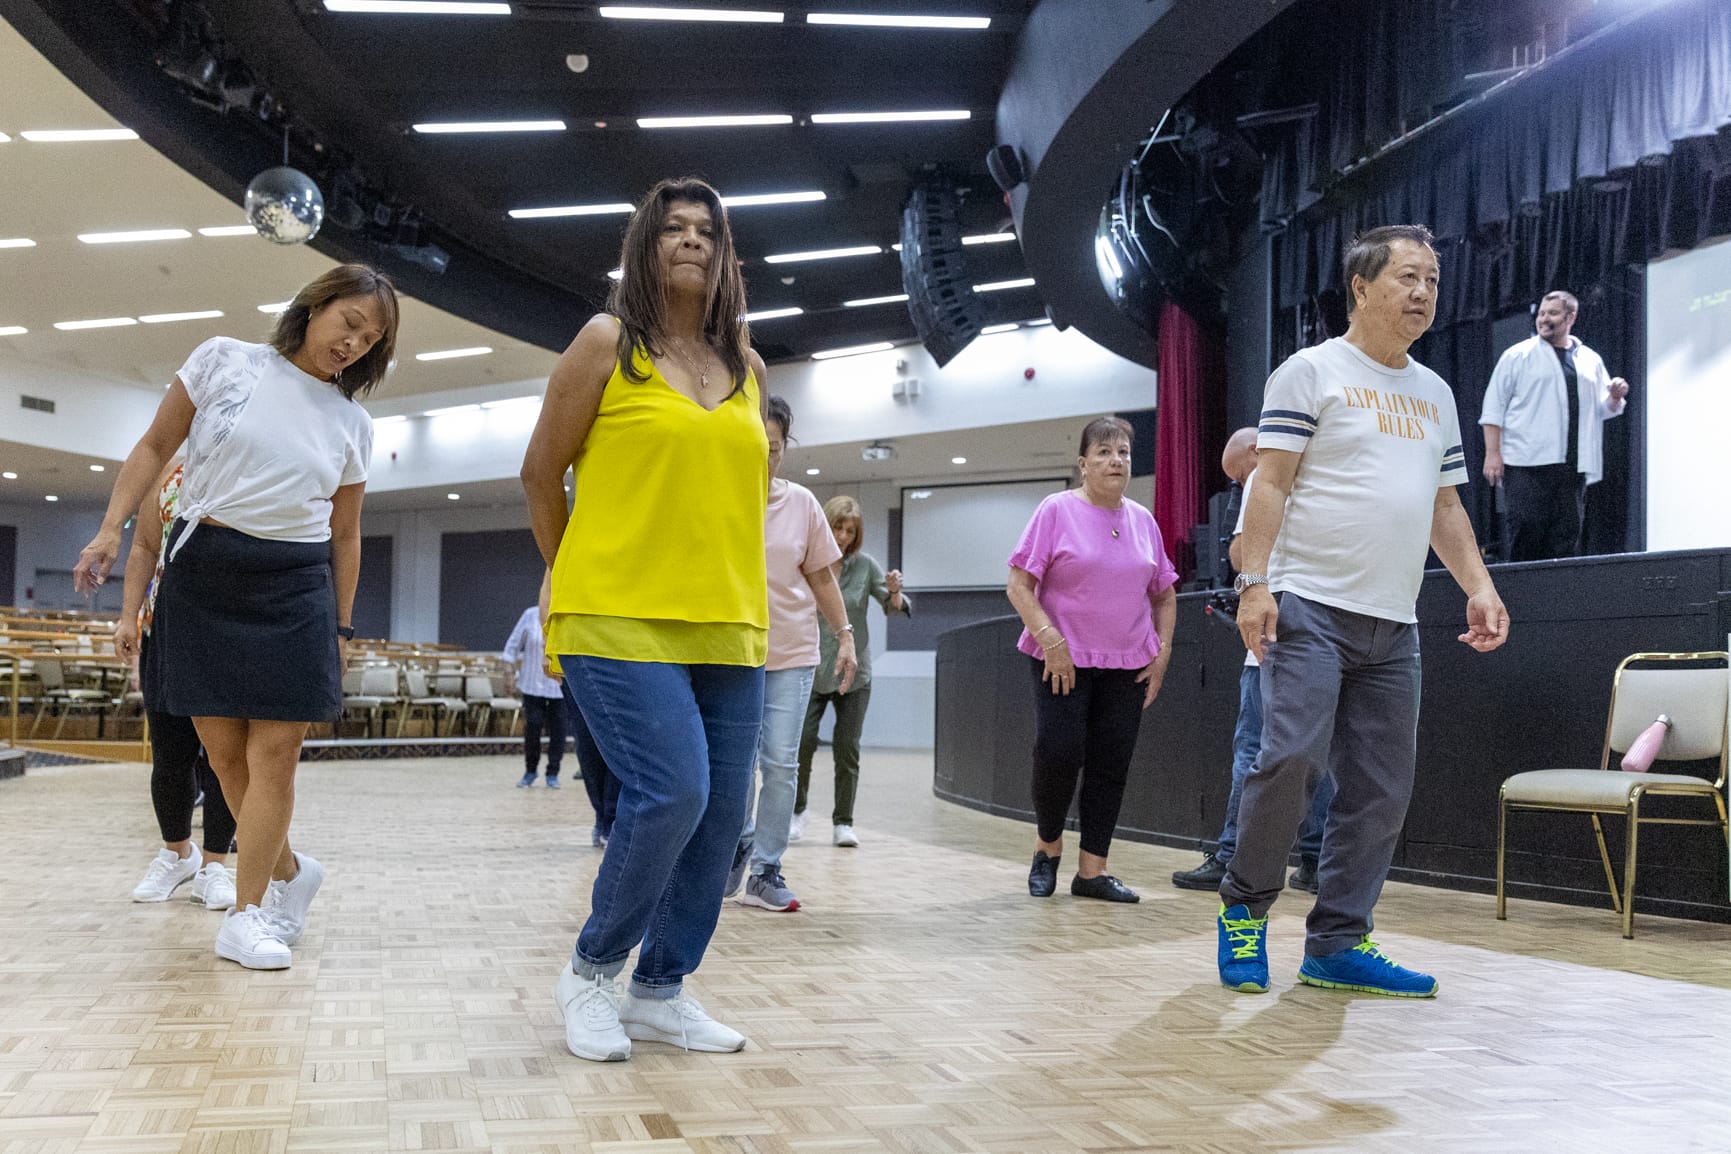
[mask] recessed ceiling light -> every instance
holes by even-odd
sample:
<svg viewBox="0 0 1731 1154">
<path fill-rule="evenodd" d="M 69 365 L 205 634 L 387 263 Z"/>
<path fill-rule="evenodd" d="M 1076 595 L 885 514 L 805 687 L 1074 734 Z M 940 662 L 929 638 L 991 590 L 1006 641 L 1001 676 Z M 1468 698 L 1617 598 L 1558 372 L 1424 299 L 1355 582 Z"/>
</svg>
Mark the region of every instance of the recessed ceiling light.
<svg viewBox="0 0 1731 1154">
<path fill-rule="evenodd" d="M 959 121 L 971 119 L 970 110 L 937 110 L 933 111 L 903 111 L 828 113 L 813 114 L 810 119 L 814 124 L 865 124 L 933 121 Z"/>
<path fill-rule="evenodd" d="M 599 14 L 604 18 L 685 21 L 762 23 L 783 23 L 784 15 L 781 11 L 692 8 L 670 8 L 655 6 L 613 6 L 599 6 Z"/>
<path fill-rule="evenodd" d="M 28 328 L 21 326 L 0 326 L 0 337 L 27 335 Z"/>
<path fill-rule="evenodd" d="M 407 421 L 407 416 L 400 414 L 376 417 L 372 420 L 375 427 L 380 425 L 402 423 Z"/>
<path fill-rule="evenodd" d="M 422 415 L 430 417 L 474 411 L 480 410 L 480 404 L 467 404 L 437 408 L 425 411 Z"/>
<path fill-rule="evenodd" d="M 962 244 L 967 245 L 977 245 L 1012 242 L 1018 238 L 1014 232 L 995 232 L 997 233 L 969 235 L 962 238 Z"/>
<path fill-rule="evenodd" d="M 623 274 L 622 268 L 615 268 L 606 274 L 608 278 L 617 281 L 622 280 Z"/>
<path fill-rule="evenodd" d="M 580 205 L 571 205 L 510 209 L 507 215 L 514 219 L 540 219 L 581 216 L 629 214 L 635 210 L 633 205 L 621 202 Z"/>
<path fill-rule="evenodd" d="M 257 235 L 255 228 L 249 224 L 238 225 L 203 227 L 197 230 L 199 235 L 207 237 L 220 237 Z"/>
<path fill-rule="evenodd" d="M 776 264 L 830 259 L 879 254 L 883 251 L 880 246 L 872 245 L 860 246 L 769 255 L 764 258 L 767 263 Z"/>
<path fill-rule="evenodd" d="M 1021 278 L 1019 279 L 986 283 L 973 286 L 974 292 L 992 292 L 1009 290 L 1034 286 L 1036 282 L 1033 278 Z"/>
<path fill-rule="evenodd" d="M 11 480 L 16 480 L 18 476 L 17 472 L 8 471 L 0 472 L 0 479 Z"/>
<path fill-rule="evenodd" d="M 991 17 L 976 17 L 819 12 L 806 15 L 809 24 L 968 30 L 983 30 L 990 27 Z"/>
<path fill-rule="evenodd" d="M 950 458 L 953 465 L 965 465 L 968 461 L 967 457 L 958 456 Z"/>
<path fill-rule="evenodd" d="M 414 131 L 421 134 L 471 134 L 566 131 L 566 123 L 559 119 L 542 120 L 447 122 L 416 123 L 412 127 Z"/>
<path fill-rule="evenodd" d="M 662 129 L 712 127 L 779 126 L 792 124 L 793 116 L 782 114 L 754 114 L 746 115 L 651 117 L 638 118 L 636 122 L 641 129 Z"/>
<path fill-rule="evenodd" d="M 192 234 L 186 229 L 171 228 L 171 229 L 137 230 L 103 233 L 93 233 L 79 234 L 77 239 L 84 243 L 96 245 L 101 244 L 143 242 L 149 242 L 190 238 Z"/>
<path fill-rule="evenodd" d="M 797 203 L 819 202 L 826 200 L 826 194 L 819 190 L 780 193 L 758 194 L 735 196 L 725 196 L 721 198 L 723 205 L 730 208 Z"/>
<path fill-rule="evenodd" d="M 821 351 L 811 354 L 812 360 L 823 360 L 891 350 L 895 347 L 891 342 L 885 341 Z"/>
<path fill-rule="evenodd" d="M 27 141 L 38 143 L 56 143 L 135 140 L 139 138 L 135 131 L 124 128 L 77 130 L 35 130 L 23 131 L 20 135 Z"/>
<path fill-rule="evenodd" d="M 99 464 L 90 464 L 88 467 L 90 472 L 101 473 L 106 471 L 106 466 Z"/>
<path fill-rule="evenodd" d="M 81 320 L 54 323 L 53 328 L 64 331 L 72 331 L 112 327 L 120 327 L 134 325 L 138 323 L 133 317 L 116 317 L 112 318 Z"/>
<path fill-rule="evenodd" d="M 56 495 L 49 494 L 44 497 L 45 501 L 50 502 L 57 502 L 60 498 Z"/>
<path fill-rule="evenodd" d="M 25 248 L 36 246 L 36 242 L 28 238 L 18 237 L 20 238 L 8 238 L 0 239 L 0 249 Z"/>
<path fill-rule="evenodd" d="M 283 301 L 265 304 L 257 306 L 257 311 L 268 314 L 279 314 L 287 310 L 292 303 L 292 299 Z"/>
<path fill-rule="evenodd" d="M 843 301 L 843 307 L 849 308 L 866 307 L 886 304 L 907 302 L 910 298 L 906 293 Z"/>
<path fill-rule="evenodd" d="M 495 351 L 489 346 L 477 346 L 433 351 L 415 354 L 415 360 L 420 361 L 435 361 L 485 355 Z"/>
<path fill-rule="evenodd" d="M 460 500 L 460 494 L 455 492 L 451 492 L 446 494 L 447 499 L 453 501 Z"/>
<path fill-rule="evenodd" d="M 743 318 L 747 323 L 776 319 L 791 316 L 802 315 L 805 311 L 800 307 L 787 307 L 756 312 L 746 313 Z"/>
<path fill-rule="evenodd" d="M 456 15 L 508 15 L 512 12 L 508 2 L 479 2 L 475 0 L 324 0 L 326 10 L 339 13 Z"/>
<path fill-rule="evenodd" d="M 205 310 L 188 312 L 142 315 L 138 318 L 142 323 L 149 324 L 169 323 L 194 320 L 219 318 L 225 315 L 222 310 Z"/>
<path fill-rule="evenodd" d="M 821 469 L 817 468 L 807 468 L 804 473 L 809 476 L 817 476 L 821 474 Z"/>
<path fill-rule="evenodd" d="M 1016 330 L 1020 326 L 1014 322 L 995 324 L 983 327 L 980 331 L 981 335 L 992 335 Z"/>
</svg>

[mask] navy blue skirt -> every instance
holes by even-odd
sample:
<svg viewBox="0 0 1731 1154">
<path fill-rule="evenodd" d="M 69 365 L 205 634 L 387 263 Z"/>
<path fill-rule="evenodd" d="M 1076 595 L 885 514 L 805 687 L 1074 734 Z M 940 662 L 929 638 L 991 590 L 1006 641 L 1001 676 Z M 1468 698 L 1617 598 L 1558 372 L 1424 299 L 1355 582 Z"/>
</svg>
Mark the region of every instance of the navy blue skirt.
<svg viewBox="0 0 1731 1154">
<path fill-rule="evenodd" d="M 336 605 L 329 544 L 267 540 L 208 523 L 199 525 L 183 549 L 166 564 L 157 597 L 151 639 L 145 655 L 153 667 L 141 676 L 152 681 L 158 709 L 179 716 L 313 722 L 335 721 L 341 713 L 342 700 Z M 176 521 L 163 547 L 170 552 L 188 529 L 186 521 Z"/>
</svg>

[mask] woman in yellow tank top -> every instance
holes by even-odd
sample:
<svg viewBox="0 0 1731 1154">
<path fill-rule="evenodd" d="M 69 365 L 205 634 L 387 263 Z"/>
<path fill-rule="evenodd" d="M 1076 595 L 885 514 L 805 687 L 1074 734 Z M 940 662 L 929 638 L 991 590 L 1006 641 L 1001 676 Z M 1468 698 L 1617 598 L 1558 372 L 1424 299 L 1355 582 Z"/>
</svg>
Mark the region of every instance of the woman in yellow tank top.
<svg viewBox="0 0 1731 1154">
<path fill-rule="evenodd" d="M 589 320 L 554 369 L 521 472 L 534 531 L 552 574 L 547 644 L 619 785 L 617 816 L 592 893 L 591 913 L 554 988 L 572 1053 L 597 1062 L 628 1058 L 633 1038 L 722 1053 L 744 1047 L 744 1036 L 710 1018 L 683 989 L 683 979 L 700 964 L 717 922 L 726 877 L 743 821 L 762 711 L 768 621 L 764 534 L 768 481 L 764 365 L 749 346 L 744 289 L 724 207 L 710 185 L 692 179 L 662 182 L 649 192 L 629 223 L 607 313 Z M 627 994 L 614 984 L 632 949 L 642 946 Z M 568 514 L 562 477 L 575 469 L 575 501 Z"/>
</svg>

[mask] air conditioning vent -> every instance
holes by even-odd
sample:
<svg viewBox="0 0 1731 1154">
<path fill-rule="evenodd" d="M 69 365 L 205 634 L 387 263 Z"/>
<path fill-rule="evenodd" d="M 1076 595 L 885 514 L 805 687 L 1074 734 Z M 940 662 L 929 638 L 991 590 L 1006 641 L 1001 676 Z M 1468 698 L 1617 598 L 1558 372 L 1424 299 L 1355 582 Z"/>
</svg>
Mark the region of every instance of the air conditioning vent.
<svg viewBox="0 0 1731 1154">
<path fill-rule="evenodd" d="M 24 409 L 37 411 L 51 414 L 55 412 L 56 406 L 52 400 L 24 395 L 20 396 L 21 405 Z"/>
</svg>

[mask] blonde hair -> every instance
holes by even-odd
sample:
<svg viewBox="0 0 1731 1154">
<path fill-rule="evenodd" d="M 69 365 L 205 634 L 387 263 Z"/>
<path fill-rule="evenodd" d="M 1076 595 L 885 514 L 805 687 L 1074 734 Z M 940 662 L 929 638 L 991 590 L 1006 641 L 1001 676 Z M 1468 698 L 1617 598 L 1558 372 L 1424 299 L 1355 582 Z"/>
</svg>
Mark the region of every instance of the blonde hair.
<svg viewBox="0 0 1731 1154">
<path fill-rule="evenodd" d="M 854 497 L 846 495 L 837 495 L 826 502 L 823 508 L 825 517 L 833 532 L 840 522 L 852 521 L 853 539 L 844 551 L 844 557 L 852 555 L 860 549 L 863 535 L 863 511 L 859 503 Z"/>
</svg>

